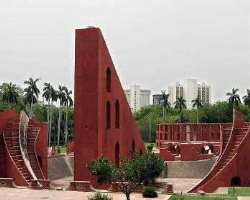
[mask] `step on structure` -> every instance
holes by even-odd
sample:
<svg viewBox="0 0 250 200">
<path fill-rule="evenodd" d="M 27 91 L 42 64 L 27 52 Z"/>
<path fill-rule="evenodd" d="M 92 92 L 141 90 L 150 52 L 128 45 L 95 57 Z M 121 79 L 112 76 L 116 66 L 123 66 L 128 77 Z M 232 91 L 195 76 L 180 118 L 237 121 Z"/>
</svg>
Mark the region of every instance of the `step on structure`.
<svg viewBox="0 0 250 200">
<path fill-rule="evenodd" d="M 90 28 L 76 30 L 75 55 L 75 90 L 74 137 L 74 153 L 75 157 L 74 170 L 74 181 L 78 183 L 81 181 L 94 181 L 88 169 L 89 163 L 99 157 L 106 157 L 112 161 L 114 165 L 119 166 L 121 159 L 125 159 L 131 157 L 131 152 L 144 153 L 144 145 L 137 126 L 129 107 L 128 103 L 105 42 L 101 32 L 99 28 L 90 27 Z"/>
<path fill-rule="evenodd" d="M 24 112 L 21 112 L 20 115 L 13 111 L 8 111 L 4 112 L 0 112 L 0 179 L 1 184 L 12 178 L 15 184 L 19 186 L 30 186 L 33 179 L 34 180 L 41 180 L 41 183 L 47 179 L 47 124 L 42 123 L 30 120 Z M 42 184 L 39 185 L 42 187 Z"/>
<path fill-rule="evenodd" d="M 219 187 L 242 186 L 249 186 L 250 182 L 250 154 L 249 156 L 250 148 L 250 133 L 249 124 L 244 122 L 243 115 L 234 109 L 234 115 L 233 124 L 232 128 L 225 126 L 223 133 L 221 136 L 223 141 L 221 154 L 210 171 L 200 183 L 190 190 L 190 192 L 196 192 L 201 191 L 208 192 L 213 192 Z"/>
</svg>

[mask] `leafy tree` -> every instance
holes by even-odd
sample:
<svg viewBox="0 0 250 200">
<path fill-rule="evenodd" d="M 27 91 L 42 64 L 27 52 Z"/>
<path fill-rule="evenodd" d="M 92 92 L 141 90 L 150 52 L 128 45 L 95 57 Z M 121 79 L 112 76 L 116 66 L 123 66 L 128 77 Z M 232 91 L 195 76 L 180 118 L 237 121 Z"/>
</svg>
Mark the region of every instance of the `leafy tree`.
<svg viewBox="0 0 250 200">
<path fill-rule="evenodd" d="M 175 105 L 175 109 L 179 110 L 180 116 L 180 122 L 182 122 L 186 121 L 183 115 L 183 112 L 182 112 L 185 108 L 186 110 L 186 100 L 182 97 L 178 97 L 176 100 Z"/>
<path fill-rule="evenodd" d="M 249 107 L 250 107 L 250 91 L 248 88 L 247 90 L 247 94 L 244 96 L 243 97 L 244 104 Z"/>
<path fill-rule="evenodd" d="M 228 101 L 230 105 L 234 108 L 238 108 L 240 103 L 241 103 L 241 100 L 239 94 L 237 94 L 239 91 L 239 89 L 237 89 L 233 88 L 232 91 L 233 92 L 229 92 L 226 94 L 228 97 Z"/>
<path fill-rule="evenodd" d="M 199 121 L 199 109 L 203 106 L 201 101 L 199 97 L 195 98 L 197 99 L 192 100 L 193 105 L 192 105 L 194 109 L 196 106 L 197 116 L 197 124 Z"/>
<path fill-rule="evenodd" d="M 110 183 L 112 179 L 113 166 L 112 165 L 109 161 L 108 159 L 101 157 L 96 160 L 92 161 L 89 167 L 90 172 L 97 177 L 97 182 L 100 184 L 106 183 Z"/>
<path fill-rule="evenodd" d="M 166 92 L 164 89 L 162 92 L 162 103 L 161 101 L 163 108 L 163 120 L 165 120 L 166 114 L 166 109 L 169 108 L 170 108 L 170 104 L 168 98 L 169 100 L 169 94 L 166 94 Z"/>
<path fill-rule="evenodd" d="M 8 103 L 16 104 L 18 103 L 19 93 L 20 90 L 19 89 L 16 85 L 11 82 L 9 83 L 3 83 L 0 89 L 1 89 L 2 101 Z"/>
<path fill-rule="evenodd" d="M 146 154 L 140 155 L 134 154 L 130 160 L 122 161 L 120 168 L 114 168 L 112 164 L 108 160 L 104 158 L 100 158 L 92 162 L 89 168 L 91 173 L 97 177 L 97 181 L 100 183 L 110 182 L 110 180 L 117 183 L 118 188 L 126 195 L 127 200 L 131 199 L 130 198 L 130 194 L 135 191 L 138 185 L 142 183 L 150 183 L 154 182 L 154 179 L 160 175 L 164 168 L 164 161 L 160 160 L 158 156 L 151 152 L 147 152 Z"/>
<path fill-rule="evenodd" d="M 37 86 L 37 81 L 38 83 L 39 79 L 32 80 L 34 79 L 30 78 L 28 80 L 24 81 L 24 84 L 28 85 L 27 86 L 24 90 L 25 94 L 25 98 L 24 99 L 25 103 L 29 104 L 30 106 L 30 111 L 29 116 L 32 117 L 32 110 L 33 104 L 37 103 L 38 102 L 38 98 L 40 93 L 40 91 Z"/>
<path fill-rule="evenodd" d="M 180 114 L 184 108 L 185 110 L 186 108 L 186 100 L 182 97 L 178 97 L 176 100 L 175 104 L 175 108 L 179 110 Z"/>
</svg>

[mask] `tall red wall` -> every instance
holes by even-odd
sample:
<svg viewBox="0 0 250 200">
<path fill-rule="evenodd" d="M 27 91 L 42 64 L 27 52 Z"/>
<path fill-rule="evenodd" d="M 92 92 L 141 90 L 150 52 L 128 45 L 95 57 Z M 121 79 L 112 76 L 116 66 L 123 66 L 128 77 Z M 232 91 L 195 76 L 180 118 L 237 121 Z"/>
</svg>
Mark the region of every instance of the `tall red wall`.
<svg viewBox="0 0 250 200">
<path fill-rule="evenodd" d="M 91 176 L 87 167 L 90 161 L 102 156 L 107 157 L 115 163 L 115 148 L 116 144 L 119 144 L 119 155 L 120 159 L 130 158 L 131 153 L 134 140 L 135 151 L 140 152 L 144 152 L 144 147 L 143 142 L 140 136 L 139 130 L 134 120 L 117 74 L 100 30 L 97 28 L 88 28 L 86 29 L 76 30 L 76 39 L 75 43 L 76 47 L 75 51 L 75 107 L 74 120 L 75 126 L 74 130 L 75 154 L 75 165 L 74 178 L 76 181 L 81 180 L 91 180 Z M 120 109 L 120 128 L 115 128 L 115 105 L 116 101 L 119 101 Z M 110 102 L 110 114 L 111 128 L 106 127 L 107 121 L 107 102 Z M 111 75 L 111 90 L 110 93 L 107 89 L 108 76 L 107 73 L 108 67 Z"/>
<path fill-rule="evenodd" d="M 13 119 L 17 117 L 17 113 L 13 110 L 8 111 L 0 112 L 0 177 L 6 177 L 8 175 L 8 171 L 12 169 L 11 164 L 11 162 L 7 159 L 7 155 L 5 149 L 5 147 L 2 135 L 3 131 L 9 120 Z"/>
<path fill-rule="evenodd" d="M 18 116 L 16 112 L 13 110 L 8 111 L 0 112 L 0 135 L 1 135 L 3 130 L 9 121 L 10 120 Z"/>
</svg>

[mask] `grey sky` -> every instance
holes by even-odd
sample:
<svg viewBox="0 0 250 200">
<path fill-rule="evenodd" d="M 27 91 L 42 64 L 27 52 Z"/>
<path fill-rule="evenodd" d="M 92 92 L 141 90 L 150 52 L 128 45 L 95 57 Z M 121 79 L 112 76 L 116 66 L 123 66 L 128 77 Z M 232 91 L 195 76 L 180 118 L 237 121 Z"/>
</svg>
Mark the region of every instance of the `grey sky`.
<svg viewBox="0 0 250 200">
<path fill-rule="evenodd" d="M 49 81 L 55 85 L 65 84 L 73 89 L 74 58 L 74 29 L 91 25 L 100 27 L 102 30 L 120 77 L 124 86 L 134 83 L 138 83 L 154 92 L 158 92 L 177 80 L 187 78 L 196 78 L 207 81 L 213 85 L 214 95 L 217 99 L 223 97 L 225 93 L 233 87 L 238 87 L 243 93 L 250 85 L 250 35 L 249 22 L 250 4 L 248 0 L 109 0 L 1 0 L 0 9 L 0 81 L 12 81 L 20 85 L 26 79 L 30 77 L 40 77 L 43 82 Z"/>
</svg>

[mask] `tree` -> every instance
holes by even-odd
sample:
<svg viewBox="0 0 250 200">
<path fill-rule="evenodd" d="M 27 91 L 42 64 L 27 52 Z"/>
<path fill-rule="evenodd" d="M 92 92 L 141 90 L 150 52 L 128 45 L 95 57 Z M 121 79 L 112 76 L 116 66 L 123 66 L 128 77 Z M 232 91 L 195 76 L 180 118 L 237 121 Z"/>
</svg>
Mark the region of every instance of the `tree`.
<svg viewBox="0 0 250 200">
<path fill-rule="evenodd" d="M 64 105 L 65 105 L 66 101 L 66 97 L 65 92 L 64 93 L 65 87 L 63 86 L 59 86 L 57 95 L 59 100 L 59 106 L 60 104 L 59 111 L 58 121 L 57 136 L 57 146 L 61 145 L 60 144 L 60 137 L 61 133 L 60 135 L 61 129 L 61 110 Z"/>
<path fill-rule="evenodd" d="M 16 104 L 18 103 L 19 93 L 20 90 L 19 89 L 16 85 L 11 82 L 9 83 L 3 83 L 0 89 L 1 89 L 2 101 L 7 103 Z"/>
<path fill-rule="evenodd" d="M 228 101 L 230 105 L 234 108 L 238 108 L 240 103 L 241 103 L 241 100 L 239 94 L 237 94 L 239 91 L 239 89 L 237 89 L 233 88 L 232 91 L 233 92 L 229 92 L 226 94 L 228 97 Z"/>
<path fill-rule="evenodd" d="M 104 158 L 100 158 L 92 162 L 89 168 L 91 173 L 97 177 L 97 181 L 100 183 L 110 182 L 110 180 L 116 183 L 120 191 L 126 195 L 127 200 L 131 199 L 130 198 L 130 194 L 134 192 L 137 187 L 142 183 L 150 183 L 154 182 L 154 179 L 159 176 L 162 172 L 164 168 L 164 163 L 158 156 L 150 151 L 142 155 L 133 154 L 132 159 L 123 161 L 119 168 L 114 168 L 112 164 L 108 160 Z"/>
<path fill-rule="evenodd" d="M 65 97 L 66 114 L 65 125 L 65 144 L 67 144 L 68 140 L 68 132 L 69 134 L 68 129 L 68 111 L 71 106 L 73 106 L 73 101 L 71 97 L 72 93 L 72 92 L 70 89 L 69 91 L 67 87 L 64 87 Z"/>
<path fill-rule="evenodd" d="M 110 183 L 112 181 L 112 177 L 113 167 L 111 163 L 110 163 L 108 159 L 102 157 L 96 160 L 92 161 L 89 167 L 89 169 L 92 174 L 93 175 L 97 177 L 97 182 L 100 184 L 106 183 Z"/>
<path fill-rule="evenodd" d="M 181 113 L 183 109 L 186 109 L 186 100 L 182 97 L 178 97 L 176 100 L 175 105 L 175 109 L 178 109 L 180 113 Z"/>
<path fill-rule="evenodd" d="M 49 126 L 49 132 L 48 136 L 49 140 L 49 146 L 51 146 L 51 141 L 52 131 L 51 133 L 52 127 L 52 111 L 53 101 L 54 103 L 57 99 L 57 93 L 56 91 L 50 83 L 44 83 L 43 93 L 42 97 L 43 96 L 48 103 L 47 119 Z"/>
<path fill-rule="evenodd" d="M 250 107 L 250 91 L 248 88 L 247 91 L 247 95 L 244 96 L 243 99 L 245 105 L 249 107 Z"/>
<path fill-rule="evenodd" d="M 203 106 L 201 101 L 199 97 L 195 98 L 197 99 L 192 100 L 193 105 L 192 105 L 194 109 L 196 106 L 197 114 L 197 124 L 199 121 L 199 109 Z"/>
<path fill-rule="evenodd" d="M 30 111 L 29 115 L 32 119 L 32 113 L 33 115 L 32 111 L 33 105 L 34 104 L 38 102 L 38 98 L 40 93 L 40 91 L 37 86 L 37 81 L 38 83 L 39 79 L 32 80 L 34 79 L 30 78 L 28 80 L 24 81 L 24 84 L 28 85 L 27 86 L 24 90 L 25 94 L 25 98 L 24 99 L 25 103 L 29 104 L 30 106 Z"/>
<path fill-rule="evenodd" d="M 168 100 L 169 98 L 169 94 L 166 94 L 166 91 L 162 90 L 162 103 L 161 101 L 163 108 L 163 120 L 165 120 L 166 116 L 166 109 L 169 108 L 170 108 L 170 104 Z"/>
</svg>

